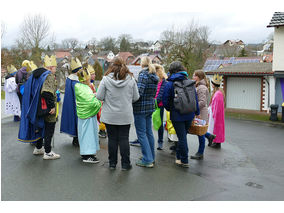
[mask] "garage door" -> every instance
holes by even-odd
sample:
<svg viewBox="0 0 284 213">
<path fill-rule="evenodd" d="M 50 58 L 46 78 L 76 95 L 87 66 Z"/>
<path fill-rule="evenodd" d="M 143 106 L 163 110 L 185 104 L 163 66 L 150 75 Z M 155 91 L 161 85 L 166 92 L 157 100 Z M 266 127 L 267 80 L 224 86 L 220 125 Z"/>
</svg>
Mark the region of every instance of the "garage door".
<svg viewBox="0 0 284 213">
<path fill-rule="evenodd" d="M 227 108 L 245 109 L 256 110 L 260 110 L 260 106 L 261 86 L 261 78 L 250 78 L 232 77 L 228 77 L 227 82 L 227 91 L 226 98 Z"/>
</svg>

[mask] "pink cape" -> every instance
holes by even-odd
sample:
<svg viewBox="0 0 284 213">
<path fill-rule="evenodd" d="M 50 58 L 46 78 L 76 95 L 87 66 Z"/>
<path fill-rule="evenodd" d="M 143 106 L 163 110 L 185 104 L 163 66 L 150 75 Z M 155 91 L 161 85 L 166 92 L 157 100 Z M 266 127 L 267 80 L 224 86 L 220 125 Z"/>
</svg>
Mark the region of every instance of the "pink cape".
<svg viewBox="0 0 284 213">
<path fill-rule="evenodd" d="M 225 128 L 224 109 L 224 99 L 223 95 L 221 91 L 217 91 L 214 96 L 212 100 L 211 107 L 214 121 L 214 125 L 213 134 L 217 135 L 213 142 L 218 143 L 223 143 L 225 140 Z"/>
</svg>

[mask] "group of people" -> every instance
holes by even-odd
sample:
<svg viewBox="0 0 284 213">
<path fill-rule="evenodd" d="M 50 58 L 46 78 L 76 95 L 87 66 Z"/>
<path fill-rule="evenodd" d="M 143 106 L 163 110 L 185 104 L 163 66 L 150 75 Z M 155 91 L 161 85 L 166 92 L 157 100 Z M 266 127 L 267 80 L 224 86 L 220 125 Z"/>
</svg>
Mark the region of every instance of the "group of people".
<svg viewBox="0 0 284 213">
<path fill-rule="evenodd" d="M 108 137 L 108 157 L 110 169 L 115 169 L 118 162 L 118 149 L 120 150 L 122 171 L 131 169 L 129 135 L 130 127 L 134 122 L 137 138 L 137 142 L 141 147 L 142 157 L 136 162 L 137 166 L 151 168 L 155 166 L 155 140 L 152 128 L 152 115 L 155 110 L 155 101 L 160 109 L 160 116 L 163 124 L 164 111 L 166 110 L 168 136 L 171 141 L 175 140 L 176 165 L 188 168 L 188 150 L 187 137 L 188 131 L 195 117 L 205 120 L 209 124 L 208 131 L 205 135 L 199 136 L 199 150 L 190 158 L 199 160 L 203 158 L 205 146 L 205 137 L 209 142 L 209 146 L 213 148 L 220 148 L 225 139 L 224 118 L 224 92 L 220 87 L 222 78 L 216 74 L 211 81 L 213 90 L 208 108 L 209 86 L 203 70 L 195 70 L 191 84 L 195 85 L 191 95 L 194 101 L 194 109 L 185 112 L 180 110 L 176 103 L 179 95 L 176 89 L 177 82 L 183 82 L 189 79 L 187 71 L 179 61 L 171 62 L 167 75 L 162 65 L 152 63 L 150 57 L 144 56 L 141 60 L 141 70 L 136 80 L 121 57 L 114 58 L 96 90 L 94 83 L 95 69 L 86 63 L 81 64 L 78 58 L 71 60 L 71 73 L 66 79 L 64 99 L 62 109 L 60 131 L 73 137 L 73 145 L 80 146 L 80 154 L 84 163 L 98 163 L 97 153 L 100 149 L 98 133 L 103 131 Z M 45 56 L 43 67 L 37 68 L 32 62 L 26 61 L 25 66 L 29 77 L 25 80 L 22 96 L 20 126 L 18 140 L 24 142 L 35 143 L 33 154 L 38 155 L 43 155 L 43 159 L 57 159 L 61 156 L 51 151 L 51 142 L 54 132 L 56 121 L 57 101 L 57 84 L 55 73 L 57 64 L 54 56 Z M 164 130 L 164 125 L 161 125 L 158 131 L 158 150 L 163 150 Z"/>
</svg>

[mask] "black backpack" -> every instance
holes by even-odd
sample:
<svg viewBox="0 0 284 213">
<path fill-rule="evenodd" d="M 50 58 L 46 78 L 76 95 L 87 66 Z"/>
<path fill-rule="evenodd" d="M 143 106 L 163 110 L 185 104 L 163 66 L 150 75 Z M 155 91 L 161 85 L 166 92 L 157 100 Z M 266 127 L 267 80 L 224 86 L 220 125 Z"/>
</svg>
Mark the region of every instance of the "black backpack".
<svg viewBox="0 0 284 213">
<path fill-rule="evenodd" d="M 179 111 L 182 114 L 186 114 L 197 111 L 196 110 L 196 102 L 195 85 L 195 81 L 188 79 L 184 79 L 186 80 L 179 81 L 175 81 L 174 84 L 174 105 L 175 109 Z"/>
</svg>

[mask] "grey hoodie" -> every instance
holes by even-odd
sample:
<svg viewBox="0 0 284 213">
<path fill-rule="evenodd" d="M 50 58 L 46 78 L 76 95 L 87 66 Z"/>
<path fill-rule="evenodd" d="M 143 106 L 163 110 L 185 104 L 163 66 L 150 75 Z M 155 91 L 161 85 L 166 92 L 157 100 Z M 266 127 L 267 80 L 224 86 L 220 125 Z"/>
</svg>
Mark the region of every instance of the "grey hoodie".
<svg viewBox="0 0 284 213">
<path fill-rule="evenodd" d="M 132 103 L 139 99 L 139 94 L 137 85 L 135 79 L 128 74 L 125 80 L 115 80 L 113 77 L 113 72 L 108 75 L 103 77 L 102 81 L 100 83 L 97 93 L 97 98 L 103 102 L 101 117 L 100 121 L 107 124 L 118 125 L 126 125 L 130 124 L 134 122 Z"/>
</svg>

